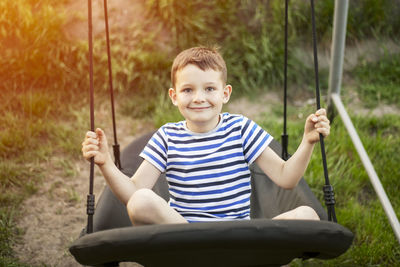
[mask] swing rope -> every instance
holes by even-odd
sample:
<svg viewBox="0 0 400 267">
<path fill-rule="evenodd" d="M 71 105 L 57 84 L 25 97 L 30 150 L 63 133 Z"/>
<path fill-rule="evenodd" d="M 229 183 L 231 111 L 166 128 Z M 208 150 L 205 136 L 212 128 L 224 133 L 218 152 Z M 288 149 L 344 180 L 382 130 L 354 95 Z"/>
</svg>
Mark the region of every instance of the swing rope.
<svg viewBox="0 0 400 267">
<path fill-rule="evenodd" d="M 113 86 L 112 75 L 112 69 L 109 34 L 108 19 L 108 15 L 107 0 L 104 0 L 105 28 L 106 34 L 107 52 L 108 64 L 109 84 L 109 88 L 111 99 L 112 121 L 113 125 L 114 141 L 113 149 L 114 155 L 115 165 L 120 169 L 122 169 L 121 165 L 120 156 L 120 147 L 117 140 L 117 136 L 115 115 Z M 94 99 L 93 64 L 93 53 L 92 14 L 92 1 L 88 0 L 88 29 L 89 51 L 89 72 L 90 104 L 90 127 L 91 131 L 94 131 Z M 94 180 L 94 158 L 90 158 L 90 176 L 89 193 L 87 197 L 87 213 L 88 217 L 87 226 L 87 232 L 88 234 L 93 232 L 93 217 L 95 209 L 95 195 L 93 194 Z"/>
<path fill-rule="evenodd" d="M 285 0 L 285 17 L 284 40 L 284 113 L 283 129 L 282 140 L 282 159 L 286 160 L 289 158 L 288 153 L 288 145 L 287 122 L 287 78 L 288 44 L 288 10 L 289 0 Z M 327 207 L 328 213 L 328 220 L 331 221 L 337 222 L 334 206 L 335 202 L 333 186 L 331 185 L 329 180 L 325 148 L 324 138 L 322 134 L 319 134 L 320 138 L 320 143 L 323 167 L 324 170 L 325 184 L 323 188 L 325 203 Z M 316 100 L 317 110 L 321 108 L 320 101 L 319 77 L 318 68 L 317 44 L 316 37 L 316 27 L 315 18 L 314 1 L 310 0 L 311 6 L 312 32 L 313 47 L 314 65 L 315 76 L 316 96 Z"/>
<path fill-rule="evenodd" d="M 325 184 L 323 188 L 325 203 L 327 207 L 328 211 L 328 220 L 331 221 L 337 222 L 334 206 L 335 202 L 333 186 L 330 183 L 328 175 L 328 171 L 326 157 L 324 139 L 323 135 L 320 132 L 320 143 L 322 159 L 325 179 Z M 311 6 L 312 28 L 313 49 L 314 59 L 315 82 L 316 88 L 316 99 L 317 109 L 321 109 L 320 102 L 319 75 L 318 72 L 318 63 L 317 48 L 315 18 L 314 1 L 310 0 Z"/>
<path fill-rule="evenodd" d="M 114 138 L 114 142 L 113 149 L 115 164 L 120 170 L 122 169 L 120 159 L 120 147 L 117 140 L 116 122 L 115 118 L 114 97 L 114 93 L 112 75 L 112 69 L 111 58 L 110 45 L 109 32 L 108 15 L 107 0 L 104 0 L 104 4 L 105 26 L 106 36 L 107 50 L 108 66 L 109 82 L 109 86 L 111 103 L 112 117 L 113 128 Z"/>
<path fill-rule="evenodd" d="M 92 31 L 92 1 L 88 0 L 88 30 L 89 52 L 89 78 L 90 100 L 90 127 L 91 131 L 94 131 L 94 95 L 93 72 L 93 54 Z M 90 160 L 90 176 L 89 193 L 87 196 L 87 213 L 88 217 L 87 226 L 87 233 L 89 234 L 93 232 L 93 218 L 95 206 L 95 196 L 93 195 L 94 179 L 94 159 L 93 156 Z"/>
<path fill-rule="evenodd" d="M 288 137 L 289 139 L 287 132 L 287 70 L 288 48 L 288 1 L 290 0 L 285 0 L 285 19 L 284 40 L 284 109 L 283 134 L 281 135 L 282 145 L 282 154 L 281 156 L 283 160 L 287 160 L 289 158 L 288 155 Z"/>
</svg>

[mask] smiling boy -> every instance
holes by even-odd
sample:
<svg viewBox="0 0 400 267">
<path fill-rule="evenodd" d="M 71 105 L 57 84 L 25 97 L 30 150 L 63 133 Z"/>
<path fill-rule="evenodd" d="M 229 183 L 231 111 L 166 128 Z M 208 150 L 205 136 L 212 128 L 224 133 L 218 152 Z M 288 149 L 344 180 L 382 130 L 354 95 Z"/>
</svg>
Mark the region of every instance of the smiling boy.
<svg viewBox="0 0 400 267">
<path fill-rule="evenodd" d="M 225 62 L 215 48 L 195 47 L 182 52 L 175 58 L 171 73 L 172 86 L 169 90 L 169 95 L 173 104 L 177 106 L 185 121 L 165 124 L 156 132 L 140 155 L 144 160 L 132 178 L 126 176 L 116 168 L 109 154 L 106 136 L 100 128 L 94 132 L 88 132 L 82 145 L 83 156 L 87 159 L 93 157 L 110 187 L 120 200 L 127 205 L 127 210 L 132 223 L 136 225 L 147 224 L 178 223 L 223 220 L 250 219 L 251 176 L 249 165 L 256 162 L 265 173 L 279 186 L 286 188 L 294 188 L 303 175 L 310 159 L 314 145 L 319 139 L 319 133 L 329 136 L 330 126 L 324 109 L 319 110 L 306 119 L 303 139 L 297 150 L 289 160 L 284 161 L 269 148 L 272 137 L 254 122 L 243 116 L 226 113 L 221 114 L 222 106 L 228 102 L 233 88 L 226 84 L 227 74 Z M 320 219 L 311 207 L 302 206 L 275 217 L 275 219 Z M 168 203 L 151 190 L 162 172 L 165 172 L 169 187 L 170 199 Z"/>
<path fill-rule="evenodd" d="M 231 85 L 223 85 L 223 80 L 220 72 L 212 69 L 202 70 L 194 64 L 189 64 L 177 72 L 176 74 L 179 78 L 176 82 L 174 88 L 169 88 L 169 95 L 174 105 L 177 106 L 180 112 L 186 120 L 186 124 L 187 128 L 194 132 L 202 133 L 207 132 L 215 128 L 218 124 L 223 104 L 228 102 L 232 89 Z"/>
</svg>

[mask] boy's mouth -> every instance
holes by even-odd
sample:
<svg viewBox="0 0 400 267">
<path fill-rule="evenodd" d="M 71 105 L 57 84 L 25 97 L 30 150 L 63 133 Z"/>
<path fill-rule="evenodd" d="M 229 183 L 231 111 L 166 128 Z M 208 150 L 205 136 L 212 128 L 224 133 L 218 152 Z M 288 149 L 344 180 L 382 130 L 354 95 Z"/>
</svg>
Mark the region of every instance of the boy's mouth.
<svg viewBox="0 0 400 267">
<path fill-rule="evenodd" d="M 206 106 L 208 107 L 189 107 L 189 109 L 193 110 L 197 111 L 195 110 L 199 111 L 204 110 L 212 107 L 210 106 Z"/>
</svg>

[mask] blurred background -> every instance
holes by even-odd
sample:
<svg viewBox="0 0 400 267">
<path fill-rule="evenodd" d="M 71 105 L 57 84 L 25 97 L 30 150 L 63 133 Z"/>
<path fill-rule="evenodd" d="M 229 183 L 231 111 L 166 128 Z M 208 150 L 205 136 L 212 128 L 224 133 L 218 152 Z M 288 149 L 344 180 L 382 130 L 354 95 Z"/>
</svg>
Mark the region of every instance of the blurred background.
<svg viewBox="0 0 400 267">
<path fill-rule="evenodd" d="M 67 249 L 85 223 L 85 196 L 88 184 L 88 165 L 81 157 L 81 142 L 89 127 L 89 103 L 87 1 L 80 0 L 0 0 L 0 255 L 0 266 L 72 266 L 76 264 Z M 170 69 L 173 59 L 181 50 L 198 45 L 218 45 L 228 66 L 228 81 L 234 88 L 231 104 L 224 109 L 233 113 L 243 113 L 261 125 L 278 139 L 282 133 L 282 114 L 284 38 L 284 1 L 238 0 L 181 1 L 177 0 L 115 0 L 108 3 L 111 49 L 118 133 L 122 147 L 142 133 L 155 129 L 166 122 L 180 120 L 179 112 L 170 104 L 167 94 L 170 83 Z M 349 5 L 342 91 L 342 97 L 368 153 L 398 216 L 400 212 L 400 157 L 398 153 L 400 140 L 400 0 L 351 0 Z M 326 143 L 330 177 L 336 193 L 338 222 L 356 234 L 353 245 L 343 256 L 329 261 L 311 260 L 304 262 L 295 259 L 289 266 L 397 266 L 400 261 L 400 248 L 349 137 L 338 116 L 332 122 L 332 132 Z M 305 117 L 315 109 L 310 5 L 308 1 L 291 1 L 289 8 L 288 114 L 289 152 L 294 152 L 301 139 Z M 103 1 L 93 0 L 95 108 L 96 127 L 104 127 L 111 141 L 112 132 L 104 24 Z M 321 88 L 324 106 L 327 94 L 334 0 L 315 2 Z M 319 149 L 315 150 L 305 177 L 316 196 L 323 202 L 323 171 Z M 100 193 L 104 183 L 99 175 L 95 192 Z"/>
</svg>

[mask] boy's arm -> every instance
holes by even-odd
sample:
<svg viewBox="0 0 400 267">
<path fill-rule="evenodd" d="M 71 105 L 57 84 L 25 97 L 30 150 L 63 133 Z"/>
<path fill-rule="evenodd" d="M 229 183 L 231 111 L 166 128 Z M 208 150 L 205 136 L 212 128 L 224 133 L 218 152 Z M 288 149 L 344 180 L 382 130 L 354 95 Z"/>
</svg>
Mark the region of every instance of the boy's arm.
<svg viewBox="0 0 400 267">
<path fill-rule="evenodd" d="M 102 173 L 111 189 L 121 202 L 122 202 L 126 205 L 130 198 L 135 191 L 142 188 L 147 188 L 151 189 L 154 185 L 159 177 L 161 173 L 159 170 L 146 160 L 145 159 L 136 171 L 134 175 L 130 178 L 121 172 L 115 165 L 112 161 L 107 161 L 107 163 L 103 165 L 99 166 Z"/>
<path fill-rule="evenodd" d="M 291 189 L 296 186 L 303 175 L 306 169 L 310 159 L 313 150 L 314 144 L 308 144 L 303 140 L 295 153 L 286 161 L 282 160 L 269 146 L 263 152 L 255 161 L 264 172 L 266 174 L 279 186 L 286 189 Z"/>
<path fill-rule="evenodd" d="M 121 202 L 122 201 L 125 205 L 135 191 L 142 188 L 147 188 L 151 189 L 153 187 L 161 173 L 159 170 L 146 160 L 145 159 L 131 178 L 122 173 L 115 165 L 108 151 L 107 139 L 104 133 L 101 129 L 96 129 L 96 133 L 88 132 L 82 148 L 83 154 L 86 159 L 94 158 L 95 162 L 99 167 L 107 183 L 113 192 Z"/>
<path fill-rule="evenodd" d="M 302 141 L 297 150 L 287 161 L 282 160 L 271 148 L 267 147 L 256 160 L 256 162 L 265 173 L 278 185 L 284 188 L 289 189 L 293 188 L 297 185 L 304 173 L 307 167 L 311 157 L 315 143 L 319 141 L 319 136 L 320 132 L 324 136 L 328 136 L 330 132 L 329 120 L 327 118 L 325 109 L 321 109 L 307 117 L 305 125 L 305 129 Z"/>
</svg>

